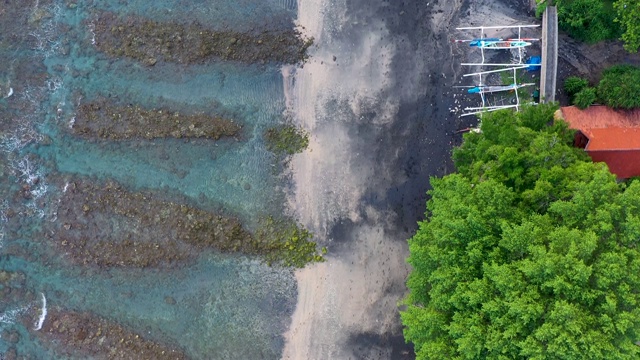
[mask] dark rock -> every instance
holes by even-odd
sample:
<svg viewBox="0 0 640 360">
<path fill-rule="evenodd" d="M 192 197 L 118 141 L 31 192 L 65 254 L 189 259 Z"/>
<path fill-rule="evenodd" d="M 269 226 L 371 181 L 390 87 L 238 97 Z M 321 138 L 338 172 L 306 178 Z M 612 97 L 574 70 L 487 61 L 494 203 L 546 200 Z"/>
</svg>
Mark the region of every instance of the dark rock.
<svg viewBox="0 0 640 360">
<path fill-rule="evenodd" d="M 10 343 L 15 344 L 19 342 L 20 340 L 20 334 L 16 331 L 11 331 L 8 336 L 7 339 Z"/>
<path fill-rule="evenodd" d="M 178 302 L 174 298 L 170 296 L 166 296 L 164 299 L 165 303 L 170 305 L 174 305 Z"/>
<path fill-rule="evenodd" d="M 157 63 L 157 59 L 153 57 L 151 58 L 147 58 L 144 62 L 145 65 L 149 66 L 153 66 Z"/>
<path fill-rule="evenodd" d="M 4 354 L 4 358 L 2 359 L 9 360 L 16 360 L 18 357 L 17 353 L 17 349 L 14 347 L 10 347 Z"/>
</svg>

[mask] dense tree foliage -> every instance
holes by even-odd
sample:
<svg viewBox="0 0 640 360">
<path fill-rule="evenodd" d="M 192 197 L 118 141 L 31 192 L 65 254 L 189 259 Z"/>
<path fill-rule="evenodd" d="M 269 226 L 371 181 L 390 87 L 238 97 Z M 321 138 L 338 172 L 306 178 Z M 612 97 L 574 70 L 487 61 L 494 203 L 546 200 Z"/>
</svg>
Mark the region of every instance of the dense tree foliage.
<svg viewBox="0 0 640 360">
<path fill-rule="evenodd" d="M 558 11 L 558 20 L 560 28 L 576 39 L 591 43 L 609 39 L 622 39 L 625 47 L 629 52 L 637 52 L 640 47 L 640 0 L 536 0 L 538 4 L 535 12 L 540 16 L 548 4 L 555 3 Z"/>
<path fill-rule="evenodd" d="M 558 12 L 558 22 L 561 29 L 568 32 L 574 38 L 591 43 L 609 39 L 615 39 L 621 36 L 620 26 L 618 26 L 613 22 L 616 16 L 616 12 L 611 5 L 612 1 L 600 0 L 555 0 Z"/>
<path fill-rule="evenodd" d="M 583 151 L 572 147 L 573 132 L 562 122 L 550 125 L 555 108 L 547 104 L 526 109 L 517 115 L 506 111 L 488 114 L 482 118 L 481 134 L 472 133 L 465 135 L 464 144 L 453 152 L 458 173 L 431 179 L 432 188 L 427 206 L 427 218 L 410 241 L 410 263 L 413 268 L 407 282 L 410 292 L 405 302 L 407 307 L 401 314 L 405 329 L 405 338 L 414 343 L 418 359 L 637 359 L 640 355 L 640 348 L 633 343 L 640 338 L 640 249 L 640 182 L 618 183 L 603 163 L 591 163 Z"/>
<path fill-rule="evenodd" d="M 624 41 L 625 47 L 629 52 L 637 52 L 640 47 L 640 0 L 618 0 L 613 4 L 617 14 L 615 21 L 621 25 L 623 30 L 622 39 Z"/>
<path fill-rule="evenodd" d="M 604 104 L 610 107 L 628 109 L 640 107 L 640 68 L 629 65 L 617 65 L 603 71 L 602 78 L 599 83 L 597 89 L 598 98 Z"/>
</svg>

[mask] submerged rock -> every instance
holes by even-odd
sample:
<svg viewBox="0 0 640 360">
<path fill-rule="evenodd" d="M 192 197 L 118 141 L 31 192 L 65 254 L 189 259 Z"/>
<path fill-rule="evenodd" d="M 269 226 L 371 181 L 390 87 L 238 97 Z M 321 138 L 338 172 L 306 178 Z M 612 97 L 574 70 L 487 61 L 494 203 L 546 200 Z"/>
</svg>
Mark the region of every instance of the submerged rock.
<svg viewBox="0 0 640 360">
<path fill-rule="evenodd" d="M 175 305 L 177 302 L 174 297 L 168 296 L 164 298 L 165 303 L 171 305 Z"/>
<path fill-rule="evenodd" d="M 238 219 L 217 214 L 186 205 L 158 199 L 155 194 L 148 192 L 130 192 L 114 181 L 101 185 L 84 180 L 75 180 L 68 188 L 61 199 L 58 211 L 58 222 L 50 225 L 52 237 L 56 245 L 76 263 L 109 267 L 118 266 L 153 267 L 184 262 L 196 257 L 205 249 L 213 249 L 226 252 L 239 251 L 251 254 L 257 252 L 252 247 L 251 235 L 244 229 Z"/>
<path fill-rule="evenodd" d="M 96 36 L 96 47 L 114 57 L 128 57 L 144 63 L 149 66 L 153 66 L 157 60 L 186 64 L 198 63 L 213 60 L 239 61 L 249 63 L 273 62 L 294 64 L 305 60 L 307 48 L 312 44 L 312 40 L 303 40 L 295 29 L 264 30 L 260 32 L 239 32 L 227 30 L 214 30 L 199 24 L 186 25 L 177 23 L 155 21 L 135 16 L 120 17 L 112 12 L 99 12 L 92 25 Z"/>
<path fill-rule="evenodd" d="M 161 267 L 178 265 L 191 262 L 207 250 L 260 256 L 269 263 L 280 263 L 287 266 L 301 267 L 310 262 L 323 260 L 310 233 L 291 220 L 268 217 L 262 220 L 259 227 L 253 234 L 246 230 L 237 218 L 208 211 L 186 204 L 165 200 L 160 194 L 152 192 L 132 192 L 112 181 L 102 184 L 94 183 L 85 179 L 78 179 L 68 183 L 58 205 L 58 221 L 46 225 L 43 236 L 51 240 L 46 242 L 56 247 L 74 263 L 108 268 L 113 267 Z"/>
<path fill-rule="evenodd" d="M 60 355 L 73 357 L 115 359 L 142 359 L 166 360 L 187 359 L 183 351 L 176 346 L 170 346 L 147 339 L 119 324 L 89 313 L 81 313 L 56 309 L 50 309 L 42 330 L 32 332 L 38 336 L 44 345 Z"/>
<path fill-rule="evenodd" d="M 111 104 L 106 100 L 101 100 L 82 104 L 77 108 L 75 119 L 70 129 L 74 134 L 90 138 L 100 138 L 110 140 L 125 140 L 135 138 L 144 138 L 148 139 L 172 137 L 177 138 L 203 138 L 218 139 L 222 137 L 234 137 L 239 135 L 241 128 L 240 124 L 232 120 L 201 114 L 185 115 L 165 109 L 145 109 L 139 106 L 118 106 Z"/>
</svg>

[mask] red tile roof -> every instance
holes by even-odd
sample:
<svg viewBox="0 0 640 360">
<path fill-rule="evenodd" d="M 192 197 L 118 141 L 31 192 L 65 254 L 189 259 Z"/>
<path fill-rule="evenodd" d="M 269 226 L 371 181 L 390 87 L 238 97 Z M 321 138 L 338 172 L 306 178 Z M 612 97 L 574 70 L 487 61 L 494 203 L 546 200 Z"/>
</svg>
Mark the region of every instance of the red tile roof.
<svg viewBox="0 0 640 360">
<path fill-rule="evenodd" d="M 589 135 L 585 134 L 589 137 L 589 142 L 584 150 L 591 151 L 622 150 L 640 150 L 640 128 L 604 128 L 602 129 L 589 129 Z"/>
<path fill-rule="evenodd" d="M 579 130 L 589 139 L 585 149 L 594 162 L 605 162 L 612 173 L 616 174 L 620 178 L 626 178 L 640 176 L 640 110 L 626 111 L 615 110 L 602 106 L 591 106 L 584 110 L 572 107 L 562 107 L 558 115 L 568 123 L 571 128 Z"/>
<path fill-rule="evenodd" d="M 581 110 L 574 106 L 561 107 L 561 117 L 568 123 L 571 128 L 579 130 L 590 139 L 587 150 L 640 149 L 640 133 L 634 129 L 640 129 L 640 109 L 631 111 L 620 110 L 616 110 L 603 106 L 591 106 L 586 109 Z"/>
<path fill-rule="evenodd" d="M 581 130 L 587 137 L 591 137 L 589 131 L 592 129 L 615 128 L 640 128 L 640 109 L 629 111 L 612 109 L 605 106 L 596 106 L 589 106 L 587 109 L 581 110 L 574 106 L 564 107 L 561 108 L 562 118 L 568 123 L 571 128 Z"/>
</svg>

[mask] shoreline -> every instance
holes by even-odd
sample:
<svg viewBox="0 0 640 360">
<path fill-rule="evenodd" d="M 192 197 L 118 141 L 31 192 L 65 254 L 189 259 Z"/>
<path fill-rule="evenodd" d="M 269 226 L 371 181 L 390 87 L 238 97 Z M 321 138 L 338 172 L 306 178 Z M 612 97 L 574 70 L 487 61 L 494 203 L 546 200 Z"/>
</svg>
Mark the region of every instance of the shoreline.
<svg viewBox="0 0 640 360">
<path fill-rule="evenodd" d="M 290 163 L 292 186 L 289 196 L 290 211 L 315 235 L 320 245 L 329 247 L 327 262 L 311 265 L 294 273 L 299 287 L 297 303 L 285 340 L 282 359 L 414 359 L 412 346 L 404 343 L 397 304 L 406 294 L 405 280 L 409 270 L 405 260 L 408 255 L 407 239 L 415 229 L 424 209 L 426 182 L 430 175 L 443 175 L 450 167 L 449 150 L 455 140 L 452 135 L 458 123 L 448 118 L 455 99 L 437 89 L 451 86 L 455 80 L 455 65 L 442 63 L 451 53 L 449 43 L 440 42 L 432 30 L 445 31 L 462 6 L 461 1 L 428 7 L 418 1 L 396 8 L 364 1 L 360 4 L 338 0 L 298 0 L 298 25 L 306 36 L 314 38 L 309 60 L 302 68 L 284 67 L 283 72 L 287 110 L 296 124 L 310 132 L 309 150 L 295 156 Z M 438 103 L 432 109 L 426 106 L 431 100 Z M 420 51 L 407 58 L 416 45 Z M 427 21 L 425 16 L 432 13 L 437 15 Z M 432 137 L 425 146 L 424 135 Z M 420 10 L 409 16 L 414 6 Z M 422 35 L 431 34 L 426 42 Z"/>
<path fill-rule="evenodd" d="M 461 81 L 458 58 L 467 56 L 464 49 L 452 47 L 450 40 L 458 22 L 482 21 L 486 16 L 505 21 L 516 17 L 521 11 L 499 0 L 485 0 L 477 4 L 464 1 L 423 3 L 419 1 L 397 4 L 336 0 L 298 0 L 298 25 L 306 36 L 315 37 L 308 62 L 301 68 L 285 67 L 283 72 L 287 111 L 295 123 L 310 132 L 309 150 L 294 156 L 290 164 L 292 184 L 288 197 L 290 212 L 314 233 L 319 245 L 328 247 L 327 261 L 294 271 L 298 286 L 297 304 L 285 337 L 282 359 L 415 359 L 411 344 L 404 344 L 397 303 L 406 295 L 405 283 L 409 268 L 405 261 L 409 253 L 407 242 L 424 216 L 428 177 L 445 175 L 453 170 L 449 151 L 462 140 L 455 130 L 471 125 L 458 117 L 455 109 L 462 105 L 452 87 Z"/>
</svg>

